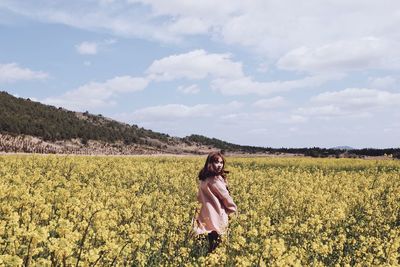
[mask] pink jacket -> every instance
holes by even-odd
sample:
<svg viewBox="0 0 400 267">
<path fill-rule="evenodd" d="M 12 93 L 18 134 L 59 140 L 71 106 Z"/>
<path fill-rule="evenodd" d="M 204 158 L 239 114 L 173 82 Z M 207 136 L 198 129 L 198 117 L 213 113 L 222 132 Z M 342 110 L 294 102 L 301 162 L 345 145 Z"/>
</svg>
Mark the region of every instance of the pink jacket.
<svg viewBox="0 0 400 267">
<path fill-rule="evenodd" d="M 222 234 L 225 232 L 228 225 L 228 214 L 233 213 L 237 211 L 237 207 L 229 193 L 224 179 L 220 176 L 212 176 L 203 181 L 199 181 L 198 201 L 201 203 L 201 208 L 194 225 L 194 231 L 197 235 L 210 232 L 215 230 L 218 234 Z"/>
</svg>

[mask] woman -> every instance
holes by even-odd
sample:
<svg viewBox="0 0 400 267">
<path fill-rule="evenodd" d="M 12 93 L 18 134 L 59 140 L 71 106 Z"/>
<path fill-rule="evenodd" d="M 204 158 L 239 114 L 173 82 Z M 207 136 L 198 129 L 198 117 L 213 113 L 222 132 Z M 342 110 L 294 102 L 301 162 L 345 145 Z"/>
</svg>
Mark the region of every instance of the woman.
<svg viewBox="0 0 400 267">
<path fill-rule="evenodd" d="M 220 235 L 224 234 L 228 226 L 228 215 L 237 212 L 237 207 L 229 193 L 227 186 L 227 178 L 226 173 L 229 172 L 224 170 L 225 160 L 221 153 L 217 152 L 211 152 L 208 156 L 204 166 L 198 176 L 200 181 L 199 182 L 198 200 L 201 204 L 201 208 L 196 220 L 197 225 L 195 225 L 194 230 L 197 235 L 208 233 L 209 247 L 208 252 L 211 252 L 217 247 L 220 242 Z"/>
</svg>

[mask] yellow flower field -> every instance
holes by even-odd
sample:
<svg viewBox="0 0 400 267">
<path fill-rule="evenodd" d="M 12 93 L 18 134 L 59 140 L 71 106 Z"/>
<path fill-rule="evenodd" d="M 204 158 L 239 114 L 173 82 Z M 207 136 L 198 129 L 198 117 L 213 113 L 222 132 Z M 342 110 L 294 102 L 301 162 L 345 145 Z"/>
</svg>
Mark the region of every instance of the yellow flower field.
<svg viewBox="0 0 400 267">
<path fill-rule="evenodd" d="M 400 265 L 400 161 L 386 160 L 284 158 L 227 158 L 226 169 L 230 171 L 229 180 L 230 190 L 239 210 L 238 216 L 231 218 L 229 232 L 216 252 L 206 256 L 208 242 L 204 237 L 196 238 L 191 235 L 191 220 L 197 206 L 197 175 L 204 163 L 206 157 L 98 157 L 18 155 L 0 157 L 0 266 L 161 266 L 367 266 L 376 265 L 393 266 Z"/>
</svg>

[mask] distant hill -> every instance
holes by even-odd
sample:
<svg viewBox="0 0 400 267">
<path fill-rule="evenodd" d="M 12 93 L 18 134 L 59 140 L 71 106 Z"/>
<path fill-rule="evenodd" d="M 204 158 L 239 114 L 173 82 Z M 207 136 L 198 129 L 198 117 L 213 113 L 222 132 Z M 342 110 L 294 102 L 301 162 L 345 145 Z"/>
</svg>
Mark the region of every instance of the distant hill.
<svg viewBox="0 0 400 267">
<path fill-rule="evenodd" d="M 270 148 L 238 145 L 214 138 L 193 134 L 183 138 L 175 137 L 140 127 L 134 124 L 130 125 L 100 115 L 95 115 L 88 112 L 76 112 L 48 105 L 22 98 L 15 97 L 4 91 L 0 93 L 0 152 L 57 153 L 92 154 L 118 154 L 116 155 L 167 153 L 176 154 L 204 154 L 217 150 L 232 154 L 289 155 L 301 155 L 313 157 L 353 157 L 376 156 L 387 156 L 400 159 L 400 148 L 376 149 L 370 148 L 356 149 L 346 146 L 335 147 L 330 149 L 317 147 L 307 148 Z"/>
<path fill-rule="evenodd" d="M 146 137 L 167 141 L 169 136 L 167 135 L 140 128 L 136 125 L 130 125 L 118 122 L 111 119 L 105 118 L 101 115 L 94 115 L 87 112 L 83 113 L 70 111 L 68 110 L 35 102 L 29 99 L 17 98 L 5 92 L 0 92 L 0 131 L 15 134 L 26 134 L 41 137 L 45 140 L 55 141 L 76 138 L 80 138 L 84 141 L 91 139 L 112 142 L 118 140 L 122 140 L 127 143 L 143 143 Z"/>
<path fill-rule="evenodd" d="M 96 152 L 97 147 L 104 147 L 111 153 L 133 154 L 138 153 L 189 153 L 193 154 L 206 153 L 217 149 L 229 152 L 247 153 L 266 152 L 266 148 L 236 145 L 219 140 L 198 135 L 192 135 L 184 138 L 172 137 L 168 135 L 139 127 L 135 123 L 131 125 L 119 122 L 101 115 L 95 115 L 88 112 L 75 112 L 22 98 L 15 97 L 3 90 L 0 94 L 0 131 L 3 135 L 3 143 L 7 143 L 7 150 L 35 152 L 35 146 L 46 146 L 38 151 L 58 151 L 62 153 L 87 149 L 89 151 Z M 15 143 L 27 143 L 24 145 L 20 144 L 21 148 L 12 148 L 12 139 L 19 137 Z M 2 141 L 0 137 L 0 151 Z"/>
</svg>

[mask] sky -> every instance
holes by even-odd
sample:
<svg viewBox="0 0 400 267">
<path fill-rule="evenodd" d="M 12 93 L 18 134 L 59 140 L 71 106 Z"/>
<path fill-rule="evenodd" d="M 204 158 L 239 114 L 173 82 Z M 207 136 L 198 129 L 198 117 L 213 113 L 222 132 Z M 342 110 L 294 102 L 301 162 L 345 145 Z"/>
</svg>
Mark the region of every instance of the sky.
<svg viewBox="0 0 400 267">
<path fill-rule="evenodd" d="M 141 127 L 179 137 L 196 134 L 212 137 L 236 144 L 269 147 L 323 147 L 350 146 L 354 148 L 379 148 L 400 147 L 400 30 L 400 0 L 306 0 L 193 1 L 189 0 L 94 0 L 67 1 L 43 0 L 28 1 L 16 0 L 0 0 L 0 89 L 17 96 L 76 111 L 87 111 Z"/>
</svg>

